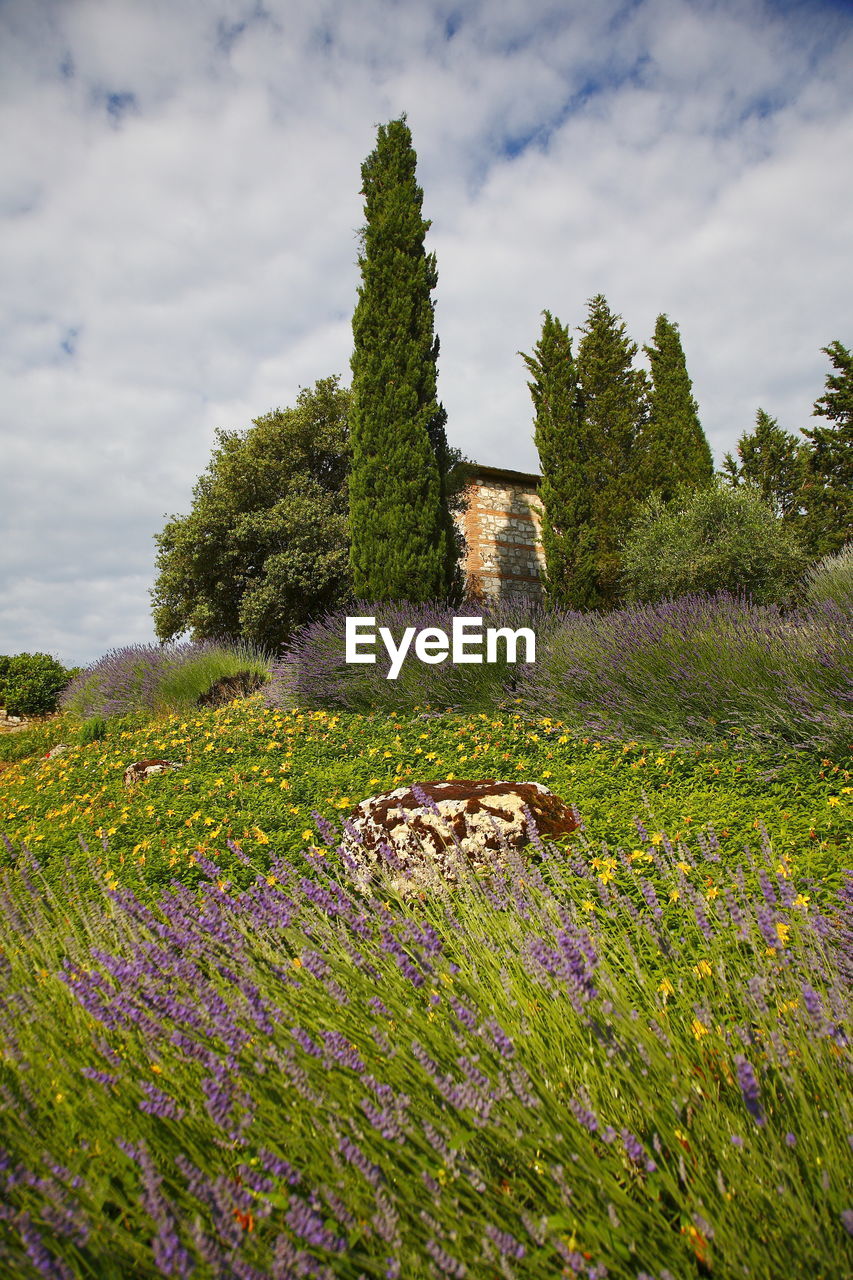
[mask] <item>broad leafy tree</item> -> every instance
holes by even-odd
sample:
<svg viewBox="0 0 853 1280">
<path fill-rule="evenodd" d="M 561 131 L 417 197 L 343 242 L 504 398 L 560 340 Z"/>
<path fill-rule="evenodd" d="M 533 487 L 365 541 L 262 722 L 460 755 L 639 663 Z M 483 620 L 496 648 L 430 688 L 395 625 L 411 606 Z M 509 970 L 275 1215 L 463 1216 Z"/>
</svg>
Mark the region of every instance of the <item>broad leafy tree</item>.
<svg viewBox="0 0 853 1280">
<path fill-rule="evenodd" d="M 542 539 L 546 562 L 545 587 L 549 602 L 559 607 L 584 608 L 594 605 L 597 595 L 592 493 L 589 478 L 590 454 L 571 339 L 567 327 L 545 310 L 541 335 L 531 355 L 521 354 L 532 379 L 528 382 L 535 413 L 534 438 L 539 455 L 542 478 L 539 493 L 542 509 Z"/>
<path fill-rule="evenodd" d="M 820 556 L 839 551 L 853 536 L 853 354 L 837 340 L 822 350 L 829 358 L 835 372 L 827 375 L 825 393 L 814 403 L 814 416 L 825 419 L 825 424 L 803 429 L 803 433 L 809 443 L 805 487 L 806 512 L 805 521 L 806 535 L 812 554 Z"/>
<path fill-rule="evenodd" d="M 651 365 L 651 389 L 649 395 L 649 417 L 642 437 L 641 460 L 644 490 L 657 493 L 666 501 L 682 486 L 699 487 L 711 483 L 713 476 L 713 457 L 698 416 L 698 407 L 693 395 L 678 327 L 662 314 L 657 317 L 653 343 L 643 348 Z"/>
<path fill-rule="evenodd" d="M 747 592 L 760 603 L 782 602 L 789 599 L 808 562 L 793 531 L 786 527 L 752 485 L 733 489 L 720 482 L 697 490 L 686 487 L 666 503 L 657 494 L 642 505 L 622 549 L 627 598 L 649 602 L 690 593 Z"/>
<path fill-rule="evenodd" d="M 172 517 L 158 536 L 157 577 L 151 594 L 156 634 L 164 641 L 188 632 L 196 639 L 246 640 L 274 651 L 283 647 L 298 626 L 343 602 L 349 591 L 347 496 L 349 394 L 333 376 L 300 393 L 295 408 L 278 409 L 254 420 L 254 425 L 245 432 L 219 432 L 213 458 L 195 486 L 191 513 Z"/>
<path fill-rule="evenodd" d="M 434 333 L 434 304 L 430 295 L 438 282 L 435 257 L 424 250 L 424 239 L 430 223 L 422 217 L 422 191 L 416 180 L 416 155 L 405 116 L 379 127 L 376 147 L 362 165 L 365 223 L 361 235 L 361 282 L 353 324 L 350 514 L 352 579 L 355 595 L 363 599 L 424 601 L 449 596 L 456 576 L 457 543 L 448 501 L 448 478 L 452 462 L 445 434 L 445 413 L 437 398 L 438 340 Z"/>
<path fill-rule="evenodd" d="M 590 519 L 594 540 L 590 552 L 594 565 L 595 587 L 591 604 L 607 607 L 618 602 L 621 591 L 620 544 L 644 490 L 638 440 L 646 425 L 648 384 L 645 373 L 632 367 L 638 348 L 628 337 L 622 318 L 612 313 L 603 295 L 597 295 L 588 303 L 588 317 L 578 349 L 576 363 L 579 391 L 583 406 L 584 446 L 587 456 L 587 486 L 592 509 Z"/>
</svg>

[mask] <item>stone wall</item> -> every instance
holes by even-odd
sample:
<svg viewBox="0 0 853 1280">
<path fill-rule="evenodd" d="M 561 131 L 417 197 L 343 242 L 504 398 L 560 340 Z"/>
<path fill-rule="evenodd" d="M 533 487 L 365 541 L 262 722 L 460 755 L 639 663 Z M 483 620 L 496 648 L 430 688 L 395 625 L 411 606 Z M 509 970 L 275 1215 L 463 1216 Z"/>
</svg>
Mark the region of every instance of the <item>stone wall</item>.
<svg viewBox="0 0 853 1280">
<path fill-rule="evenodd" d="M 459 519 L 467 544 L 467 553 L 464 565 L 468 594 L 474 598 L 493 599 L 520 594 L 537 599 L 542 597 L 541 574 L 544 570 L 544 555 L 541 544 L 541 527 L 537 498 L 538 476 L 482 466 L 475 471 L 467 491 L 468 509 Z"/>
</svg>

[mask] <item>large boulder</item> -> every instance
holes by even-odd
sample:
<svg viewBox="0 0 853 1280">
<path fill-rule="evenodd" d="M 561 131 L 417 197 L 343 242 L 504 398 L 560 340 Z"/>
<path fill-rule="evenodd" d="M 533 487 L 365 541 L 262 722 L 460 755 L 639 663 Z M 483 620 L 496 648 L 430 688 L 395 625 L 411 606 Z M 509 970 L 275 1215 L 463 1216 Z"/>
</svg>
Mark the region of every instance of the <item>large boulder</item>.
<svg viewBox="0 0 853 1280">
<path fill-rule="evenodd" d="M 533 782 L 456 780 L 415 784 L 361 801 L 349 814 L 342 842 L 356 881 L 366 885 L 379 866 L 391 872 L 396 886 L 455 882 L 459 857 L 478 870 L 492 865 L 510 850 L 521 850 L 531 842 L 528 813 L 541 837 L 553 840 L 575 831 L 581 823 L 575 811 L 543 785 Z"/>
</svg>

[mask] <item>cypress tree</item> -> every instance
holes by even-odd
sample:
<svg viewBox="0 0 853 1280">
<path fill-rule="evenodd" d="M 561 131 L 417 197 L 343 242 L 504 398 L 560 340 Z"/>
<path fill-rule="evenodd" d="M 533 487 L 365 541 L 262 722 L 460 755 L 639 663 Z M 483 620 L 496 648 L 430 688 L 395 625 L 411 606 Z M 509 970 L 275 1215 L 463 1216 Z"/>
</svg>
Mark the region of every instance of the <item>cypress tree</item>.
<svg viewBox="0 0 853 1280">
<path fill-rule="evenodd" d="M 545 588 L 550 603 L 559 607 L 587 608 L 596 601 L 596 580 L 593 553 L 595 541 L 589 480 L 589 453 L 572 345 L 567 327 L 545 310 L 541 336 L 530 356 L 520 352 L 533 381 L 528 382 L 535 411 L 534 439 L 539 455 L 542 478 L 539 490 L 542 513 L 542 541 L 546 559 Z"/>
<path fill-rule="evenodd" d="M 728 452 L 724 459 L 723 474 L 733 488 L 745 483 L 755 485 L 776 516 L 790 525 L 798 524 L 803 494 L 805 463 L 805 448 L 802 441 L 779 426 L 778 421 L 760 407 L 756 415 L 756 423 L 754 431 L 742 433 L 737 445 L 737 458 Z"/>
<path fill-rule="evenodd" d="M 827 424 L 804 429 L 803 434 L 809 442 L 807 455 L 804 526 L 810 550 L 816 557 L 838 552 L 853 536 L 853 353 L 835 339 L 824 351 L 836 372 L 826 376 L 826 390 L 813 406 L 814 416 L 826 419 Z"/>
<path fill-rule="evenodd" d="M 588 459 L 587 484 L 592 509 L 590 522 L 594 530 L 594 547 L 591 552 L 595 568 L 594 605 L 609 606 L 618 602 L 620 594 L 620 544 L 644 491 L 637 442 L 646 425 L 648 384 L 644 371 L 634 369 L 632 362 L 639 348 L 628 338 L 622 318 L 612 313 L 603 295 L 597 295 L 588 303 L 588 319 L 577 352 L 577 374 L 584 415 L 584 445 Z"/>
<path fill-rule="evenodd" d="M 643 348 L 651 364 L 651 390 L 649 396 L 649 416 L 642 443 L 642 482 L 647 495 L 656 490 L 667 502 L 681 486 L 702 487 L 712 481 L 714 472 L 712 454 L 698 417 L 698 407 L 693 395 L 678 327 L 662 314 L 657 317 L 653 343 Z"/>
<path fill-rule="evenodd" d="M 423 193 L 416 181 L 416 156 L 405 116 L 379 127 L 376 147 L 361 167 L 366 222 L 361 233 L 361 283 L 353 319 L 350 506 L 352 577 L 355 596 L 373 600 L 426 600 L 446 597 L 451 584 L 456 545 L 447 500 L 448 450 L 444 427 L 445 414 L 436 397 L 436 367 L 439 345 L 434 333 L 434 306 L 430 295 L 437 282 L 435 256 L 424 251 L 424 236 L 430 225 L 421 215 Z"/>
</svg>

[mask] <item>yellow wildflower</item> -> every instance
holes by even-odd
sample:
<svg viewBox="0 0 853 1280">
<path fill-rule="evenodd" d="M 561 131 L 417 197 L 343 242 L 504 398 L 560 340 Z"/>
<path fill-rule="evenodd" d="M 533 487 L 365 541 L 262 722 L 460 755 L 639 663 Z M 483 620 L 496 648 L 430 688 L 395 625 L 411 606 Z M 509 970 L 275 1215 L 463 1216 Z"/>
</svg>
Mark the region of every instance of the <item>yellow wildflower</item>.
<svg viewBox="0 0 853 1280">
<path fill-rule="evenodd" d="M 708 977 L 712 975 L 713 971 L 711 966 L 707 960 L 702 959 L 693 968 L 693 972 L 699 977 Z"/>
<path fill-rule="evenodd" d="M 709 1033 L 709 1028 L 704 1025 L 697 1017 L 692 1020 L 691 1029 L 694 1037 L 697 1041 Z"/>
</svg>

